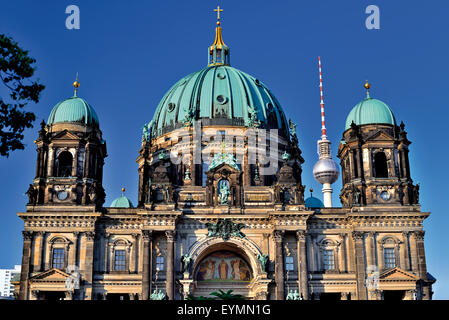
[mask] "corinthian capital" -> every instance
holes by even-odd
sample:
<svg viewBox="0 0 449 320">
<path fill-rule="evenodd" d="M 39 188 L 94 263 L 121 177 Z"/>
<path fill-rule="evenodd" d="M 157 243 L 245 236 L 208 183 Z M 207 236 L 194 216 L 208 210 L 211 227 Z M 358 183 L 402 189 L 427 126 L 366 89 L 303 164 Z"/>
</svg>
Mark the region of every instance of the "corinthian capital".
<svg viewBox="0 0 449 320">
<path fill-rule="evenodd" d="M 357 241 L 358 240 L 363 240 L 364 238 L 364 232 L 357 231 L 353 231 L 355 232 L 352 232 L 352 238 Z"/>
<path fill-rule="evenodd" d="M 419 240 L 424 240 L 425 231 L 415 231 L 414 234 L 416 239 Z"/>
<path fill-rule="evenodd" d="M 169 230 L 165 232 L 166 238 L 167 236 L 167 241 L 171 242 L 175 241 L 176 232 L 172 230 Z"/>
<path fill-rule="evenodd" d="M 23 231 L 22 233 L 24 241 L 31 241 L 33 237 L 34 233 L 33 231 Z"/>
<path fill-rule="evenodd" d="M 296 231 L 296 236 L 298 241 L 305 240 L 306 236 L 305 231 L 301 230 L 297 230 L 299 231 Z"/>
<path fill-rule="evenodd" d="M 142 230 L 142 237 L 144 241 L 150 241 L 152 238 L 152 230 Z"/>
<path fill-rule="evenodd" d="M 283 237 L 285 232 L 281 230 L 275 230 L 273 234 L 275 242 L 281 242 L 283 241 Z"/>
</svg>

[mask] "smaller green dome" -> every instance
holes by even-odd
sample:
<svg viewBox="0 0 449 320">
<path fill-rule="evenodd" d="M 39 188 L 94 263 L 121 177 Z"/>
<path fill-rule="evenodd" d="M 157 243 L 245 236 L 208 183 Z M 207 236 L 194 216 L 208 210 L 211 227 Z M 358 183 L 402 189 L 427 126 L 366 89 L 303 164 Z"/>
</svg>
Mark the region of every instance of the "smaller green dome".
<svg viewBox="0 0 449 320">
<path fill-rule="evenodd" d="M 315 197 L 311 196 L 305 200 L 305 206 L 309 208 L 324 208 L 324 206 L 323 202 L 319 199 Z"/>
<path fill-rule="evenodd" d="M 62 101 L 55 105 L 51 112 L 47 122 L 49 125 L 57 123 L 68 123 L 73 122 L 78 123 L 82 123 L 86 125 L 94 125 L 99 126 L 99 122 L 98 117 L 94 109 L 83 99 L 75 95 L 72 97 Z"/>
<path fill-rule="evenodd" d="M 124 195 L 121 196 L 113 201 L 110 207 L 115 208 L 132 208 L 134 207 L 130 199 L 129 199 Z"/>
<path fill-rule="evenodd" d="M 347 117 L 345 127 L 345 131 L 351 127 L 351 123 L 353 122 L 357 125 L 374 124 L 385 124 L 396 125 L 396 121 L 393 113 L 387 104 L 379 100 L 371 98 L 369 96 L 359 103 L 352 109 Z"/>
</svg>

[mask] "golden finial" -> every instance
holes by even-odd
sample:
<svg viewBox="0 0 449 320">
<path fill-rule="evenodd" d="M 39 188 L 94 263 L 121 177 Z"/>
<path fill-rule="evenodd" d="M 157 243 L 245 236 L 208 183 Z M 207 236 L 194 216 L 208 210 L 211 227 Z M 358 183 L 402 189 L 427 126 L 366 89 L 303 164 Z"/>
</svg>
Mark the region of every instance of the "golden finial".
<svg viewBox="0 0 449 320">
<path fill-rule="evenodd" d="M 223 9 L 220 9 L 220 7 L 218 4 L 217 9 L 214 9 L 215 12 L 217 12 L 217 25 L 220 25 L 220 12 L 223 12 Z"/>
<path fill-rule="evenodd" d="M 76 79 L 73 83 L 73 87 L 75 88 L 74 93 L 75 98 L 77 95 L 77 89 L 79 88 L 80 84 L 78 81 L 78 71 L 76 74 Z"/>
<path fill-rule="evenodd" d="M 369 91 L 371 87 L 370 83 L 369 83 L 367 79 L 366 82 L 364 85 L 364 87 L 367 91 L 367 98 L 370 98 Z"/>
<path fill-rule="evenodd" d="M 123 186 L 121 189 L 121 190 L 123 194 L 126 190 Z"/>
</svg>

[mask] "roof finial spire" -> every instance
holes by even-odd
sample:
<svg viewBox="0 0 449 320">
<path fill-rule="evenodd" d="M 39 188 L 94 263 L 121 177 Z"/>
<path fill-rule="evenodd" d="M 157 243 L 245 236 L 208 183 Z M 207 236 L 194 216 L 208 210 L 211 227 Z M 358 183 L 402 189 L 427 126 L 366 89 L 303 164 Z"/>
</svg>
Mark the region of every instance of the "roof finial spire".
<svg viewBox="0 0 449 320">
<path fill-rule="evenodd" d="M 223 12 L 223 9 L 220 9 L 220 7 L 218 4 L 217 9 L 214 9 L 215 12 L 217 12 L 217 25 L 220 25 L 220 12 Z"/>
<path fill-rule="evenodd" d="M 78 81 L 78 71 L 76 74 L 76 78 L 74 82 L 73 83 L 73 87 L 75 88 L 74 91 L 74 97 L 78 96 L 77 95 L 77 89 L 79 88 L 80 84 Z"/>
<path fill-rule="evenodd" d="M 122 196 L 126 195 L 125 194 L 126 189 L 123 187 L 121 188 Z"/>
<path fill-rule="evenodd" d="M 364 87 L 367 91 L 367 99 L 371 98 L 370 97 L 369 91 L 371 87 L 371 85 L 368 81 L 367 79 L 366 82 L 364 85 Z"/>
<path fill-rule="evenodd" d="M 223 41 L 221 24 L 220 17 L 220 12 L 224 11 L 217 5 L 217 9 L 214 9 L 215 12 L 217 12 L 216 32 L 215 39 L 214 43 L 210 46 L 208 51 L 209 55 L 208 66 L 218 65 L 230 65 L 229 53 L 229 49 Z"/>
</svg>

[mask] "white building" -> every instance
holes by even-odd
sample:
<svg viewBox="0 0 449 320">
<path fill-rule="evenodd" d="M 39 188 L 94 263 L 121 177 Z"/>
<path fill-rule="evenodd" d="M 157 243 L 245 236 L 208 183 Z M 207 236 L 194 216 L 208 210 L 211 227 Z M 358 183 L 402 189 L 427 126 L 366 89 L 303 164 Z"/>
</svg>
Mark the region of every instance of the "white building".
<svg viewBox="0 0 449 320">
<path fill-rule="evenodd" d="M 0 298 L 12 298 L 13 296 L 14 290 L 14 286 L 10 284 L 16 274 L 20 277 L 21 267 L 21 265 L 16 265 L 15 264 L 14 269 L 0 269 Z"/>
</svg>

